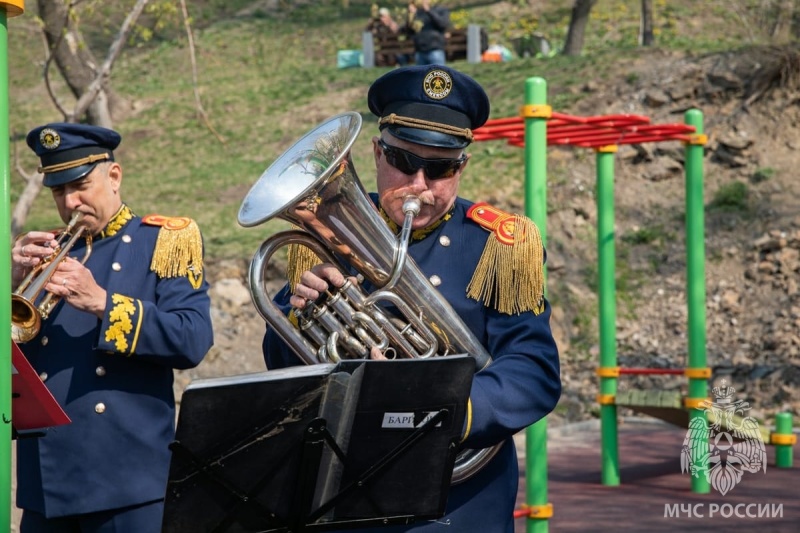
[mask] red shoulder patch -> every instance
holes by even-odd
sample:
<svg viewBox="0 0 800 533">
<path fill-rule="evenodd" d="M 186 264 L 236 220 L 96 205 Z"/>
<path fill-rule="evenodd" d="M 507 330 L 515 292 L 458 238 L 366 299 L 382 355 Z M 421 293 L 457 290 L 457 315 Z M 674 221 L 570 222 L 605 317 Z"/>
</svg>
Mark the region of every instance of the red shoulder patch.
<svg viewBox="0 0 800 533">
<path fill-rule="evenodd" d="M 143 216 L 142 220 L 144 224 L 155 226 L 159 226 L 169 230 L 179 230 L 188 227 L 192 220 L 186 217 L 170 217 L 154 214 Z"/>
<path fill-rule="evenodd" d="M 483 227 L 493 232 L 500 243 L 511 245 L 514 243 L 514 235 L 516 227 L 515 220 L 516 216 L 501 210 L 485 202 L 480 202 L 472 205 L 467 212 L 467 217 L 471 219 Z"/>
</svg>

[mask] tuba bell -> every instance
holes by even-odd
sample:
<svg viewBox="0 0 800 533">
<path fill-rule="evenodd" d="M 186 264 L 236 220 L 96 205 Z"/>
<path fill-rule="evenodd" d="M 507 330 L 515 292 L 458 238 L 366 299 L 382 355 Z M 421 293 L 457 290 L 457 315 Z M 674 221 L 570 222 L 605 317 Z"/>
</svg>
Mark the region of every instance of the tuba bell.
<svg viewBox="0 0 800 533">
<path fill-rule="evenodd" d="M 12 330 L 11 335 L 12 340 L 19 343 L 26 342 L 34 338 L 40 331 L 42 322 L 47 319 L 51 311 L 61 299 L 52 293 L 43 290 L 55 272 L 60 262 L 64 259 L 80 238 L 84 238 L 86 242 L 86 251 L 82 260 L 85 264 L 92 252 L 92 236 L 87 233 L 85 227 L 79 225 L 85 214 L 75 211 L 66 227 L 60 231 L 56 240 L 58 244 L 51 255 L 42 259 L 23 280 L 12 294 L 11 311 Z M 40 301 L 36 303 L 44 293 Z"/>
<path fill-rule="evenodd" d="M 249 271 L 251 297 L 259 313 L 289 347 L 307 364 L 331 363 L 344 358 L 368 358 L 372 346 L 399 357 L 419 358 L 467 353 L 474 357 L 477 371 L 491 364 L 491 356 L 406 253 L 411 224 L 420 207 L 419 200 L 412 196 L 404 202 L 405 220 L 398 239 L 380 216 L 356 174 L 351 161 L 351 149 L 362 127 L 361 114 L 349 112 L 331 117 L 306 134 L 271 164 L 252 187 L 240 206 L 238 221 L 242 227 L 253 227 L 274 218 L 280 218 L 300 228 L 276 233 L 263 242 L 254 256 Z M 327 302 L 310 302 L 303 311 L 292 309 L 299 326 L 295 327 L 272 301 L 265 288 L 270 259 L 277 250 L 287 245 L 300 245 L 310 249 L 321 261 L 336 264 L 346 273 L 352 269 L 378 289 L 369 295 L 348 280 L 342 288 L 330 288 Z M 467 479 L 482 468 L 499 449 L 499 445 L 491 448 L 462 450 L 457 457 L 452 482 L 458 483 Z M 394 305 L 403 317 L 387 317 L 380 302 Z"/>
</svg>

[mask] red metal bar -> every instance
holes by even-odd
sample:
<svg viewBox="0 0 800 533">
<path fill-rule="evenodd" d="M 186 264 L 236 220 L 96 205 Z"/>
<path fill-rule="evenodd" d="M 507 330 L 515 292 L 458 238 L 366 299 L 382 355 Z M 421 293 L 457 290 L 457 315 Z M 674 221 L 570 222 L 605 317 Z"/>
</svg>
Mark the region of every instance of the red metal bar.
<svg viewBox="0 0 800 533">
<path fill-rule="evenodd" d="M 580 117 L 557 112 L 553 112 L 549 121 L 547 139 L 549 145 L 571 145 L 592 148 L 608 145 L 635 144 L 672 140 L 679 141 L 689 141 L 689 133 L 694 133 L 694 128 L 684 124 L 650 124 L 648 117 L 633 115 L 609 115 L 589 117 Z M 475 130 L 475 140 L 480 141 L 506 139 L 509 144 L 524 147 L 524 120 L 521 116 L 489 120 L 484 126 Z"/>
</svg>

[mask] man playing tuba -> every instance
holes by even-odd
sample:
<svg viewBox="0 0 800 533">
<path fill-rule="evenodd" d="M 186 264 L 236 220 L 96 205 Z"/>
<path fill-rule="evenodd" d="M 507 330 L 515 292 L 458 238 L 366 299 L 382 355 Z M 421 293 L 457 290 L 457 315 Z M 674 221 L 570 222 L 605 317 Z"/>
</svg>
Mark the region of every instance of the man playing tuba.
<svg viewBox="0 0 800 533">
<path fill-rule="evenodd" d="M 197 224 L 187 217 L 138 216 L 121 200 L 122 168 L 113 155 L 122 138 L 117 132 L 96 126 L 58 122 L 32 129 L 26 141 L 40 159 L 44 185 L 50 189 L 60 216 L 67 223 L 76 212 L 92 242 L 92 253 L 84 265 L 78 258 L 84 257 L 86 242 L 79 239 L 43 287 L 60 300 L 22 350 L 72 422 L 50 430 L 39 438 L 20 438 L 17 442 L 17 505 L 23 509 L 20 533 L 43 533 L 59 531 L 160 531 L 170 458 L 169 444 L 174 438 L 175 405 L 173 393 L 173 369 L 196 367 L 213 344 L 208 285 L 204 279 L 202 238 Z M 14 287 L 34 268 L 50 258 L 57 243 L 53 232 L 32 231 L 18 238 L 12 249 Z"/>
<path fill-rule="evenodd" d="M 445 516 L 441 520 L 408 526 L 381 527 L 377 532 L 514 532 L 513 511 L 518 488 L 518 462 L 512 435 L 547 415 L 555 407 L 561 392 L 558 351 L 550 329 L 550 305 L 544 297 L 543 249 L 536 226 L 525 217 L 510 214 L 485 203 L 475 203 L 458 197 L 458 187 L 471 156 L 465 150 L 473 139 L 472 131 L 483 124 L 489 116 L 489 100 L 481 86 L 470 77 L 442 65 L 426 65 L 395 69 L 376 80 L 368 91 L 368 107 L 378 117 L 379 134 L 372 139 L 378 191 L 370 196 L 388 226 L 397 233 L 405 220 L 404 203 L 410 195 L 418 198 L 422 206 L 414 219 L 408 253 L 491 356 L 492 362 L 474 376 L 461 445 L 475 450 L 502 444 L 498 452 L 480 471 L 450 489 Z M 319 297 L 329 286 L 340 287 L 346 276 L 331 264 L 320 264 L 302 272 L 292 291 L 288 285 L 274 299 L 281 308 L 302 308 Z M 263 345 L 266 364 L 269 370 L 303 363 L 268 326 Z M 378 360 L 385 355 L 374 349 L 371 356 Z"/>
</svg>

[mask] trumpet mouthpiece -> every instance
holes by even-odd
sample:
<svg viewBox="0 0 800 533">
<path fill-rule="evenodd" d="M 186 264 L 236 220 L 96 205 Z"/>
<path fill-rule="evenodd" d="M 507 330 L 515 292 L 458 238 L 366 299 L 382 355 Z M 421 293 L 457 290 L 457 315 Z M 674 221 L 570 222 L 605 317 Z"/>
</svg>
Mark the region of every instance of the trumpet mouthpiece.
<svg viewBox="0 0 800 533">
<path fill-rule="evenodd" d="M 72 213 L 70 220 L 68 224 L 68 228 L 71 229 L 75 227 L 76 225 L 82 221 L 84 217 L 84 213 L 79 211 L 76 211 Z"/>
</svg>

